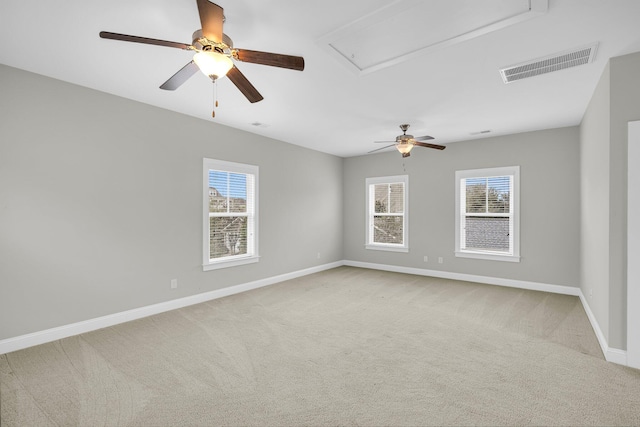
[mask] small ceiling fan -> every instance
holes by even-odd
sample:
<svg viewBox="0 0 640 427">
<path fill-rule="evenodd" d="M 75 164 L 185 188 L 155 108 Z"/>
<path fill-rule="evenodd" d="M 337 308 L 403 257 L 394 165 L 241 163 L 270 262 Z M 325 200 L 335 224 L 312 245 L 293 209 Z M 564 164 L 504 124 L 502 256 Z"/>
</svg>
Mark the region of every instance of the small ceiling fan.
<svg viewBox="0 0 640 427">
<path fill-rule="evenodd" d="M 193 33 L 191 44 L 182 43 L 149 38 L 102 31 L 99 34 L 101 38 L 155 45 L 182 49 L 196 52 L 192 60 L 159 87 L 165 90 L 175 90 L 184 83 L 199 70 L 209 77 L 215 82 L 226 75 L 251 103 L 259 102 L 264 98 L 234 64 L 234 60 L 289 69 L 303 71 L 305 63 L 303 57 L 234 48 L 232 40 L 223 31 L 224 16 L 222 7 L 207 0 L 196 0 L 202 28 Z"/>
<path fill-rule="evenodd" d="M 368 153 L 376 152 L 390 147 L 395 146 L 402 155 L 402 157 L 409 157 L 410 153 L 414 146 L 418 146 L 436 149 L 440 150 L 444 150 L 446 147 L 442 145 L 426 143 L 419 141 L 433 140 L 434 138 L 430 136 L 415 137 L 412 135 L 406 134 L 406 132 L 410 126 L 409 124 L 402 124 L 398 127 L 403 131 L 402 135 L 397 136 L 395 141 L 375 141 L 375 143 L 391 143 L 391 144 L 381 148 L 370 151 Z"/>
</svg>

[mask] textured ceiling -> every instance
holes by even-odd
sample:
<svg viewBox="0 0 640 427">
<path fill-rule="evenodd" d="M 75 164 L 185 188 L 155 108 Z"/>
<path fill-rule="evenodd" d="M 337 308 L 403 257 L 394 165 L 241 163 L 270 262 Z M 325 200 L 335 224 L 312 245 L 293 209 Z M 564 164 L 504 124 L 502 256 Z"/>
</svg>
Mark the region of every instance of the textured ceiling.
<svg viewBox="0 0 640 427">
<path fill-rule="evenodd" d="M 225 31 L 233 40 L 236 47 L 304 56 L 307 68 L 300 72 L 245 63 L 236 64 L 266 99 L 251 105 L 226 78 L 218 82 L 219 109 L 212 120 L 212 83 L 199 72 L 175 92 L 159 90 L 159 85 L 192 59 L 189 51 L 100 39 L 97 34 L 102 30 L 187 43 L 191 43 L 191 34 L 200 27 L 195 0 L 68 0 L 64 2 L 4 0 L 0 1 L 0 63 L 240 129 L 344 157 L 362 155 L 375 148 L 373 141 L 394 139 L 400 132 L 397 125 L 410 122 L 412 135 L 433 135 L 441 143 L 579 124 L 596 84 L 609 58 L 640 50 L 640 0 L 549 0 L 546 13 L 459 42 L 417 52 L 398 62 L 367 73 L 357 73 L 326 48 L 329 36 L 371 16 L 386 17 L 380 49 L 384 57 L 395 57 L 391 51 L 410 44 L 428 44 L 441 31 L 457 27 L 455 10 L 472 10 L 469 0 L 396 1 L 380 0 L 255 0 L 217 1 L 225 9 Z M 501 68 L 596 42 L 600 43 L 594 63 L 505 85 L 498 72 Z M 505 0 L 473 0 L 473 6 L 482 5 L 482 16 L 504 15 Z M 410 20 L 413 30 L 393 31 L 409 20 L 396 12 L 409 6 L 418 8 Z"/>
</svg>

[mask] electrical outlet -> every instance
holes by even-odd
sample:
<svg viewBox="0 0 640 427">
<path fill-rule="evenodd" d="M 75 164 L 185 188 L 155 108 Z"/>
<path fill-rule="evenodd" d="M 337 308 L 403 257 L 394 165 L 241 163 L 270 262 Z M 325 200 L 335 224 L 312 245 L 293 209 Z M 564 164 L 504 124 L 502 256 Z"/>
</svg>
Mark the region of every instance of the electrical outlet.
<svg viewBox="0 0 640 427">
<path fill-rule="evenodd" d="M 321 255 L 319 251 L 317 254 L 317 259 L 320 259 L 321 257 Z"/>
<path fill-rule="evenodd" d="M 424 257 L 424 261 L 425 263 L 428 262 L 428 256 L 425 255 Z"/>
<path fill-rule="evenodd" d="M 439 264 L 443 264 L 443 257 L 438 257 L 438 262 Z"/>
<path fill-rule="evenodd" d="M 170 284 L 171 288 L 172 289 L 176 289 L 178 286 L 178 280 L 176 279 L 171 279 L 171 286 Z"/>
</svg>

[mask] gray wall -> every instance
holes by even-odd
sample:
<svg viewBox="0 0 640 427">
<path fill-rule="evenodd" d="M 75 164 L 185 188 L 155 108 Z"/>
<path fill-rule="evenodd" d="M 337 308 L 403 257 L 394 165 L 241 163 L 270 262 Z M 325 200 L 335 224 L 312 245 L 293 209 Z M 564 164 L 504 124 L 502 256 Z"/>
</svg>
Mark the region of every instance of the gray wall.
<svg viewBox="0 0 640 427">
<path fill-rule="evenodd" d="M 640 52 L 610 60 L 579 127 L 555 129 L 450 144 L 444 152 L 418 148 L 404 162 L 397 152 L 342 159 L 0 65 L 0 321 L 0 340 L 117 312 L 286 273 L 343 259 L 570 286 L 580 286 L 611 348 L 626 348 L 626 186 L 627 121 L 640 119 Z M 204 273 L 201 268 L 201 170 L 203 157 L 260 165 L 260 263 Z M 521 263 L 514 263 L 454 258 L 454 170 L 521 165 Z M 410 250 L 408 254 L 364 250 L 364 178 L 407 173 L 410 177 Z M 171 291 L 168 281 L 177 277 L 180 288 Z M 445 264 L 435 262 L 442 255 Z"/>
<path fill-rule="evenodd" d="M 627 186 L 628 130 L 628 122 L 640 120 L 640 52 L 611 59 L 611 150 L 610 154 L 611 168 L 610 195 L 611 206 L 610 215 L 610 310 L 611 315 L 610 326 L 610 347 L 626 349 L 626 322 L 627 318 L 626 307 L 627 290 L 626 286 L 627 276 Z"/>
<path fill-rule="evenodd" d="M 575 287 L 579 286 L 579 190 L 579 133 L 576 126 L 449 144 L 444 151 L 416 148 L 410 158 L 404 159 L 396 152 L 349 158 L 344 160 L 344 254 L 346 260 L 395 265 Z M 454 207 L 455 171 L 459 170 L 520 165 L 521 210 L 520 263 L 458 258 L 454 257 Z M 397 253 L 368 250 L 364 249 L 365 235 L 365 179 L 369 177 L 404 174 L 409 174 L 409 253 Z M 444 257 L 444 264 L 437 264 L 437 257 Z M 423 261 L 425 254 L 430 258 L 428 264 Z"/>
<path fill-rule="evenodd" d="M 342 246 L 342 159 L 219 125 L 0 65 L 0 340 L 11 337 L 199 293 L 279 275 L 343 259 Z M 202 272 L 202 157 L 252 164 L 260 166 L 259 245 L 261 261 L 253 265 Z M 178 278 L 179 289 L 170 290 L 170 279 Z"/>
<path fill-rule="evenodd" d="M 609 342 L 609 199 L 609 183 L 610 167 L 609 163 L 610 105 L 610 66 L 607 65 L 591 99 L 580 127 L 580 163 L 581 195 L 581 274 L 580 287 L 605 337 Z"/>
<path fill-rule="evenodd" d="M 611 59 L 600 80 L 580 127 L 581 141 L 581 167 L 582 211 L 581 237 L 584 244 L 582 258 L 581 288 L 586 296 L 593 289 L 593 297 L 586 298 L 610 347 L 620 349 L 626 349 L 626 324 L 627 316 L 626 305 L 627 289 L 626 285 L 627 251 L 627 171 L 628 121 L 640 120 L 640 52 Z"/>
</svg>

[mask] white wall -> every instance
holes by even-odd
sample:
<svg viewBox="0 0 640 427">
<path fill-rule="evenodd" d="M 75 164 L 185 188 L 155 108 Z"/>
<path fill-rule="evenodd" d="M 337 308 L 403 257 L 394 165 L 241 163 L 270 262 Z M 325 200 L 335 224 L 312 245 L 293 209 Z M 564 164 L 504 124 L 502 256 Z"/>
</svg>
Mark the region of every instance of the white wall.
<svg viewBox="0 0 640 427">
<path fill-rule="evenodd" d="M 344 253 L 347 260 L 407 267 L 574 287 L 579 286 L 579 135 L 577 126 L 475 140 L 450 144 L 442 151 L 419 148 L 413 150 L 410 157 L 403 160 L 397 151 L 386 153 L 344 159 L 344 211 L 345 216 Z M 459 170 L 520 165 L 521 207 L 521 263 L 459 258 L 454 257 L 454 207 L 455 171 Z M 409 175 L 410 200 L 409 225 L 409 254 L 365 250 L 365 179 L 369 177 L 405 174 Z M 439 256 L 444 258 L 443 264 L 436 263 Z M 430 258 L 428 264 L 423 261 L 425 254 Z"/>
<path fill-rule="evenodd" d="M 0 340 L 118 312 L 342 260 L 342 159 L 219 125 L 0 65 Z M 202 157 L 252 164 L 260 166 L 260 263 L 206 272 L 202 272 Z M 170 279 L 178 278 L 178 289 L 170 290 Z"/>
</svg>

